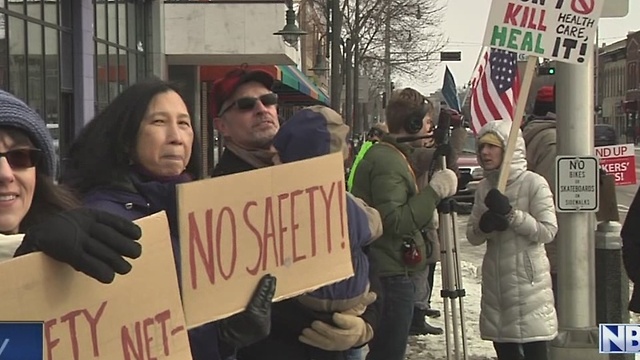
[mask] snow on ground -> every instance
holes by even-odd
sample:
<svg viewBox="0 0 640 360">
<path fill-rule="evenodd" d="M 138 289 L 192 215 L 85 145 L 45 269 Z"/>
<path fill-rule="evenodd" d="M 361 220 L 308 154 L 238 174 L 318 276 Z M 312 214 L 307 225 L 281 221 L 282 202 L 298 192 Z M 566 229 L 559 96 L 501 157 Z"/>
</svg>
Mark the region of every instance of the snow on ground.
<svg viewBox="0 0 640 360">
<path fill-rule="evenodd" d="M 461 271 L 463 279 L 462 285 L 466 291 L 466 295 L 464 299 L 465 315 L 465 330 L 469 360 L 484 360 L 495 359 L 495 353 L 492 343 L 481 339 L 478 326 L 480 312 L 481 282 L 479 270 L 484 252 L 484 246 L 474 247 L 469 244 L 464 236 L 466 229 L 467 216 L 459 216 L 457 226 L 458 230 L 461 265 Z M 446 360 L 446 339 L 444 335 L 437 336 L 431 335 L 410 337 L 407 352 L 407 360 Z M 443 313 L 442 317 L 435 319 L 427 319 L 430 324 L 444 328 L 444 305 L 439 293 L 442 287 L 440 262 L 437 267 L 434 284 L 435 291 L 432 297 L 432 307 L 438 309 Z"/>
</svg>

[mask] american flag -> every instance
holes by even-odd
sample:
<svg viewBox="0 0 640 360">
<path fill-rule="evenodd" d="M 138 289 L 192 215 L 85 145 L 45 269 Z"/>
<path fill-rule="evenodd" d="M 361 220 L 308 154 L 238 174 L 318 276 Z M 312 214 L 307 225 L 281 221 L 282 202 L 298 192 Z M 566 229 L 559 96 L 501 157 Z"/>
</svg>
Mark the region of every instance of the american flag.
<svg viewBox="0 0 640 360">
<path fill-rule="evenodd" d="M 476 135 L 481 127 L 489 121 L 498 120 L 513 120 L 519 89 L 519 79 L 517 65 L 517 53 L 498 49 L 486 49 L 475 72 L 472 82 L 471 93 L 471 128 Z"/>
</svg>

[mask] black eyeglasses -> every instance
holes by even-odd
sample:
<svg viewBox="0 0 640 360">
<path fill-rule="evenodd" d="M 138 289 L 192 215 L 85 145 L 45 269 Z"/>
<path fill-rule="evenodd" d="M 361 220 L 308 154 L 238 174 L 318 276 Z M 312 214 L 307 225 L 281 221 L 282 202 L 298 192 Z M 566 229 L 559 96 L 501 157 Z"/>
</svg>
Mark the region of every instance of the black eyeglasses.
<svg viewBox="0 0 640 360">
<path fill-rule="evenodd" d="M 269 93 L 256 97 L 245 97 L 239 98 L 229 104 L 221 109 L 218 116 L 222 116 L 226 112 L 232 108 L 233 106 L 237 106 L 238 110 L 245 111 L 252 110 L 259 100 L 264 106 L 269 106 L 276 105 L 278 101 L 278 96 L 274 93 Z"/>
<path fill-rule="evenodd" d="M 41 150 L 37 149 L 15 149 L 5 152 L 0 152 L 0 158 L 5 157 L 7 161 L 12 169 L 24 169 L 34 167 L 40 161 L 42 154 Z"/>
</svg>

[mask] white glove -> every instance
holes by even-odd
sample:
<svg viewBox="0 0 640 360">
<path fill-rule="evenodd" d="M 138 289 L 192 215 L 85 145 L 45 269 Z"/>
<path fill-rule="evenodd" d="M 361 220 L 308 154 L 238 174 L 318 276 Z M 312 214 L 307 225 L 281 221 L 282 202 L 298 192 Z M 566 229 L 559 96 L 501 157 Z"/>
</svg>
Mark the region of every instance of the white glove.
<svg viewBox="0 0 640 360">
<path fill-rule="evenodd" d="M 456 175 L 451 169 L 446 169 L 435 172 L 428 185 L 439 195 L 440 199 L 450 197 L 456 194 L 458 185 L 458 180 Z"/>
<path fill-rule="evenodd" d="M 314 321 L 310 328 L 306 328 L 299 337 L 299 341 L 308 345 L 328 351 L 345 351 L 351 348 L 360 346 L 370 341 L 373 337 L 373 328 L 361 318 L 353 315 L 348 315 L 340 313 L 333 313 L 333 321 L 336 326 L 332 326 L 320 321 Z"/>
</svg>

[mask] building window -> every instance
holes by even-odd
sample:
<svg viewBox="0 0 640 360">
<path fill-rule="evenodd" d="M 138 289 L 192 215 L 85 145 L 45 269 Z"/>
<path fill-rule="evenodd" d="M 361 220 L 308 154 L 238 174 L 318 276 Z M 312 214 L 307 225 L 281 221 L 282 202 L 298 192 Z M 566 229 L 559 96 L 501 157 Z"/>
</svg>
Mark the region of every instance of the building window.
<svg viewBox="0 0 640 360">
<path fill-rule="evenodd" d="M 69 66 L 72 70 L 73 62 L 70 42 L 64 49 L 60 44 L 60 38 L 71 38 L 72 32 L 71 11 L 64 11 L 70 9 L 73 0 L 0 0 L 0 88 L 9 92 L 23 100 L 45 120 L 52 134 L 57 151 L 59 151 L 60 137 L 60 126 L 71 126 L 63 122 L 74 121 L 70 118 L 62 118 L 60 115 L 62 87 L 61 78 L 61 66 Z M 73 72 L 68 72 L 65 78 L 67 85 L 65 91 L 70 94 L 73 90 Z"/>
<path fill-rule="evenodd" d="M 637 69 L 637 62 L 633 61 L 628 64 L 628 74 L 627 78 L 628 84 L 627 88 L 631 90 L 632 89 L 636 89 L 638 88 Z"/>
<path fill-rule="evenodd" d="M 98 0 L 93 2 L 95 13 L 95 38 L 96 54 L 95 58 L 96 74 L 96 100 L 97 111 L 104 109 L 118 94 L 131 84 L 136 82 L 139 76 L 147 73 L 145 49 L 144 43 L 147 27 L 144 2 L 140 1 L 112 0 Z"/>
</svg>

